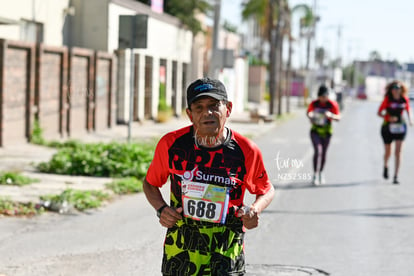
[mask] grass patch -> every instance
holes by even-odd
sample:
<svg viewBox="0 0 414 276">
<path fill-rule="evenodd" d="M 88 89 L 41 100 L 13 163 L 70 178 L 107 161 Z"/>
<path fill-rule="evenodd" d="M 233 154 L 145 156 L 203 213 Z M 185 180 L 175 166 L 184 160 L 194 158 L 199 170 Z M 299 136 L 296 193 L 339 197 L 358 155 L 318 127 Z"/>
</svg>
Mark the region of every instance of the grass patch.
<svg viewBox="0 0 414 276">
<path fill-rule="evenodd" d="M 97 208 L 101 206 L 104 201 L 110 198 L 109 194 L 101 191 L 89 190 L 83 191 L 85 190 L 79 190 L 67 189 L 60 194 L 56 195 L 45 195 L 40 197 L 41 201 L 49 202 L 49 205 L 61 205 L 68 204 L 80 211 L 83 211 L 88 209 Z"/>
<path fill-rule="evenodd" d="M 22 186 L 37 182 L 40 180 L 27 177 L 18 172 L 9 171 L 5 172 L 4 172 L 0 173 L 0 185 L 7 185 Z"/>
<path fill-rule="evenodd" d="M 0 215 L 13 216 L 31 216 L 43 213 L 44 209 L 41 207 L 31 202 L 27 203 L 24 203 L 14 202 L 7 198 L 0 198 Z"/>
<path fill-rule="evenodd" d="M 43 136 L 43 130 L 40 126 L 40 124 L 38 120 L 36 118 L 34 121 L 31 135 L 30 140 L 31 143 L 39 145 L 44 145 L 47 143 Z"/>
<path fill-rule="evenodd" d="M 151 161 L 154 153 L 154 144 L 118 143 L 114 142 L 106 144 L 102 143 L 83 144 L 75 141 L 61 146 L 57 153 L 53 155 L 52 159 L 48 162 L 43 162 L 37 165 L 37 169 L 42 172 L 70 175 L 97 176 L 98 177 L 126 177 L 133 176 L 139 179 L 143 179 Z"/>
<path fill-rule="evenodd" d="M 142 181 L 134 177 L 129 177 L 127 178 L 117 179 L 110 183 L 106 184 L 106 187 L 110 189 L 116 194 L 121 195 L 142 192 L 143 188 L 143 184 Z"/>
<path fill-rule="evenodd" d="M 295 114 L 291 112 L 292 113 L 284 113 L 280 115 L 276 115 L 276 120 L 279 122 L 283 122 L 288 121 L 288 120 L 293 118 L 297 116 Z"/>
</svg>

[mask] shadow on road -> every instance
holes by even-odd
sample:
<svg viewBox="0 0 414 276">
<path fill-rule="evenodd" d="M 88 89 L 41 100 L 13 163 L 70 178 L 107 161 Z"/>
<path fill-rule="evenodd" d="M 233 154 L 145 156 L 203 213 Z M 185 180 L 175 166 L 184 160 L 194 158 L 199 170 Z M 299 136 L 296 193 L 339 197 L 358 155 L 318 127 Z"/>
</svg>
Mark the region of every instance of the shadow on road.
<svg viewBox="0 0 414 276">
<path fill-rule="evenodd" d="M 380 180 L 376 179 L 375 180 L 371 180 L 361 181 L 346 183 L 332 183 L 317 185 L 316 186 L 311 183 L 307 182 L 297 182 L 279 185 L 274 185 L 274 189 L 287 190 L 305 189 L 326 188 L 343 188 L 355 186 L 363 186 L 380 184 L 381 182 Z"/>
<path fill-rule="evenodd" d="M 263 213 L 280 214 L 285 214 L 308 215 L 333 215 L 356 216 L 370 217 L 387 218 L 410 218 L 414 217 L 414 205 L 408 205 L 404 206 L 394 206 L 373 208 L 359 209 L 338 210 L 324 211 L 306 211 L 284 210 L 264 210 Z M 412 212 L 392 212 L 398 210 L 408 210 L 412 208 Z"/>
<path fill-rule="evenodd" d="M 266 264 L 246 264 L 246 276 L 303 276 L 315 275 L 314 276 L 321 275 L 319 276 L 326 275 L 330 275 L 329 273 L 324 271 L 320 269 L 309 267 L 290 265 Z"/>
</svg>

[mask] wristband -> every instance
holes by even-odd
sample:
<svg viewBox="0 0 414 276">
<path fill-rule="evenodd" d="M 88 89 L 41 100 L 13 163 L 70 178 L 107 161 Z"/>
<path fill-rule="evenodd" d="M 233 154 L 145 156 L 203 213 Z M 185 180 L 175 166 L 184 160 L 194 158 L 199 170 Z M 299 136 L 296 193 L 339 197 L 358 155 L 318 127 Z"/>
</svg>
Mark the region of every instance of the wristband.
<svg viewBox="0 0 414 276">
<path fill-rule="evenodd" d="M 164 208 L 169 207 L 167 206 L 169 205 L 165 204 L 157 210 L 157 216 L 159 219 Z"/>
</svg>

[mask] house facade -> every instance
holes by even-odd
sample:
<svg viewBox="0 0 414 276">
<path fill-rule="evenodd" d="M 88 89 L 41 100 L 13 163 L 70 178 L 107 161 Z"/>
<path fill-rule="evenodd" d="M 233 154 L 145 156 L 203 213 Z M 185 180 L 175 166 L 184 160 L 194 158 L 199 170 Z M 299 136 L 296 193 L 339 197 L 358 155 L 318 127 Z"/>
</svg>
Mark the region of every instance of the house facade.
<svg viewBox="0 0 414 276">
<path fill-rule="evenodd" d="M 71 33 L 70 22 L 76 12 L 70 1 L 58 0 L 18 0 L 9 2 L 0 10 L 0 146 L 24 143 L 31 139 L 32 132 L 37 120 L 44 136 L 47 140 L 63 137 L 80 135 L 89 132 L 110 127 L 115 124 L 115 93 L 116 59 L 114 54 L 95 50 L 76 47 L 68 47 L 67 42 Z"/>
<path fill-rule="evenodd" d="M 119 123 L 129 122 L 129 106 L 133 100 L 133 120 L 157 119 L 160 94 L 160 86 L 165 87 L 165 98 L 167 105 L 171 107 L 175 115 L 180 115 L 185 104 L 183 91 L 189 81 L 189 67 L 192 57 L 192 45 L 193 40 L 192 33 L 183 27 L 179 20 L 169 15 L 156 12 L 148 6 L 134 0 L 73 0 L 73 7 L 81 12 L 75 14 L 73 18 L 73 32 L 71 36 L 71 43 L 77 46 L 102 50 L 110 52 L 117 51 L 118 61 L 117 118 Z M 120 34 L 124 31 L 120 17 L 126 15 L 134 16 L 139 15 L 141 19 L 136 25 L 135 30 L 138 47 L 134 46 L 132 56 L 130 44 L 120 45 Z"/>
</svg>

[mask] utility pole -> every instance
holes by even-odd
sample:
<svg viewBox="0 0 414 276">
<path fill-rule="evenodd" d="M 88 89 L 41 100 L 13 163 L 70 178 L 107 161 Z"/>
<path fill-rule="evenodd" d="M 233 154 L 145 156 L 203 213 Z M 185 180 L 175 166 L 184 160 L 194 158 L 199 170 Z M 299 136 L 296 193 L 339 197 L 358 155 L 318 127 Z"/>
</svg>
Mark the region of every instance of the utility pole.
<svg viewBox="0 0 414 276">
<path fill-rule="evenodd" d="M 272 115 L 275 113 L 276 87 L 275 73 L 276 71 L 276 46 L 275 48 L 276 40 L 276 32 L 277 32 L 275 24 L 274 14 L 273 12 L 275 8 L 276 4 L 276 0 L 269 0 L 269 11 L 270 9 L 269 16 L 268 21 L 270 24 L 270 42 L 269 65 L 269 91 L 270 95 L 269 110 L 269 114 Z"/>
<path fill-rule="evenodd" d="M 220 26 L 220 20 L 221 4 L 221 0 L 215 0 L 214 9 L 214 21 L 212 39 L 212 52 L 210 61 L 209 72 L 210 77 L 214 78 L 218 78 L 218 59 L 217 54 L 218 56 L 218 41 Z"/>
<path fill-rule="evenodd" d="M 136 16 L 131 17 L 131 22 L 130 43 L 130 85 L 129 106 L 129 112 L 128 131 L 128 135 L 127 137 L 128 143 L 131 143 L 132 135 L 131 136 L 132 128 L 133 117 L 134 97 L 134 81 L 135 73 L 134 75 L 135 70 L 134 61 L 134 51 L 135 45 L 134 41 L 136 30 Z"/>
<path fill-rule="evenodd" d="M 277 115 L 280 116 L 282 115 L 282 83 L 283 61 L 283 44 L 284 38 L 285 16 L 285 5 L 284 0 L 278 0 L 277 19 L 277 41 L 276 39 L 277 55 L 276 53 L 277 59 L 276 65 L 277 67 L 276 71 L 277 95 Z"/>
</svg>

